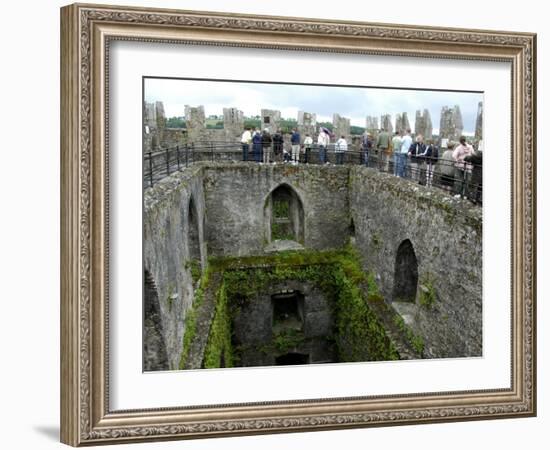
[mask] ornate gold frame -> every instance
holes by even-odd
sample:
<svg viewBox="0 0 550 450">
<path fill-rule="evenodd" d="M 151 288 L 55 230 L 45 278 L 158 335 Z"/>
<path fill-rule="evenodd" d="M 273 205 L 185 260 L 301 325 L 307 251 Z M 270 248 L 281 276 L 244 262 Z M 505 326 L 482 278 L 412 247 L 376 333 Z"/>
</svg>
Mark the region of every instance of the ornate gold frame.
<svg viewBox="0 0 550 450">
<path fill-rule="evenodd" d="M 536 211 L 535 130 L 536 38 L 535 34 L 461 29 L 454 29 L 205 12 L 166 10 L 75 4 L 61 9 L 61 399 L 61 441 L 73 446 L 155 440 L 299 431 L 509 417 L 532 416 L 536 413 L 535 301 L 536 295 Z M 109 410 L 107 361 L 108 351 L 107 254 L 108 186 L 106 137 L 108 113 L 106 109 L 108 52 L 110 41 L 115 39 L 166 42 L 183 42 L 230 46 L 431 57 L 506 61 L 512 64 L 512 383 L 509 389 L 381 397 L 246 404 L 242 405 L 113 412 Z"/>
</svg>

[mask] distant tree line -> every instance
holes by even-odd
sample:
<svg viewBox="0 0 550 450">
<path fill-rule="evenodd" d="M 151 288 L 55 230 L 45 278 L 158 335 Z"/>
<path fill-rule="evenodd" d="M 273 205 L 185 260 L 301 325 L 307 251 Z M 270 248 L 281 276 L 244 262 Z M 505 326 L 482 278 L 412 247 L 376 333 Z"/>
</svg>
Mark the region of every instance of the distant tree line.
<svg viewBox="0 0 550 450">
<path fill-rule="evenodd" d="M 185 121 L 183 117 L 172 117 L 167 119 L 166 123 L 166 127 L 169 128 L 184 128 L 185 126 Z"/>
<path fill-rule="evenodd" d="M 290 118 L 280 119 L 279 126 L 283 133 L 290 133 L 292 129 L 298 126 L 297 120 Z M 166 120 L 166 128 L 186 128 L 186 123 L 184 117 L 171 117 Z M 206 129 L 223 129 L 223 120 L 216 116 L 210 116 L 205 122 Z M 257 128 L 261 128 L 261 117 L 259 116 L 250 117 L 244 118 L 244 127 L 249 127 L 253 129 Z M 352 125 L 350 128 L 351 134 L 362 134 L 365 130 L 365 128 Z M 333 131 L 333 124 L 330 122 L 318 122 L 317 125 L 321 126 Z"/>
</svg>

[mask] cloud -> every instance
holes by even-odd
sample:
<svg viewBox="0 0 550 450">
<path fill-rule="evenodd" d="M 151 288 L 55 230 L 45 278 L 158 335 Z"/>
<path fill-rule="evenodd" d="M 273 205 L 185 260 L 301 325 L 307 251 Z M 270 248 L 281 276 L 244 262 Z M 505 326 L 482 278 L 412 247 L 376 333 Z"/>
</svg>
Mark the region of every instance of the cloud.
<svg viewBox="0 0 550 450">
<path fill-rule="evenodd" d="M 284 117 L 296 117 L 299 110 L 316 113 L 318 118 L 331 119 L 334 112 L 351 119 L 352 124 L 364 127 L 368 115 L 379 117 L 383 114 L 391 114 L 393 122 L 397 113 L 407 112 L 410 124 L 414 128 L 416 110 L 428 109 L 431 116 L 434 130 L 439 128 L 441 107 L 459 105 L 462 113 L 465 133 L 474 133 L 478 102 L 483 101 L 483 94 L 464 92 L 411 90 L 380 88 L 366 88 L 238 82 L 231 82 L 167 79 L 145 79 L 145 101 L 163 101 L 167 117 L 184 116 L 184 105 L 204 105 L 206 115 L 221 115 L 224 107 L 235 107 L 243 111 L 246 116 L 259 115 L 262 108 L 280 110 Z"/>
</svg>

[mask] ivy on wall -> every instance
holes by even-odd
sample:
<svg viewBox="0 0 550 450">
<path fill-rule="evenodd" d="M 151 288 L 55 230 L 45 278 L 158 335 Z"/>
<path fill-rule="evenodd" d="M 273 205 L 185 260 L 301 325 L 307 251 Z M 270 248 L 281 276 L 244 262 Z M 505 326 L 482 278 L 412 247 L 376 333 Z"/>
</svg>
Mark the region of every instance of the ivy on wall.
<svg viewBox="0 0 550 450">
<path fill-rule="evenodd" d="M 258 293 L 267 288 L 270 284 L 292 280 L 311 283 L 319 287 L 327 296 L 333 308 L 335 319 L 334 336 L 327 336 L 327 339 L 335 339 L 339 362 L 364 361 L 378 361 L 399 359 L 399 355 L 394 345 L 386 334 L 384 327 L 369 307 L 366 296 L 368 292 L 376 288 L 362 270 L 357 252 L 350 245 L 342 251 L 314 251 L 282 252 L 275 255 L 237 258 L 222 258 L 210 259 L 209 270 L 223 273 L 221 284 L 216 296 L 216 305 L 202 364 L 206 368 L 231 367 L 238 364 L 240 349 L 234 349 L 231 340 L 233 318 L 242 302 L 251 301 Z M 266 347 L 274 351 L 282 351 L 301 341 L 302 336 L 286 336 L 274 335 L 272 344 Z M 197 331 L 191 321 L 186 326 L 186 334 L 191 333 L 191 338 L 184 337 L 184 350 L 182 354 L 182 366 L 191 341 Z M 196 295 L 204 295 L 205 283 L 202 279 Z M 194 305 L 201 305 L 196 300 Z"/>
</svg>

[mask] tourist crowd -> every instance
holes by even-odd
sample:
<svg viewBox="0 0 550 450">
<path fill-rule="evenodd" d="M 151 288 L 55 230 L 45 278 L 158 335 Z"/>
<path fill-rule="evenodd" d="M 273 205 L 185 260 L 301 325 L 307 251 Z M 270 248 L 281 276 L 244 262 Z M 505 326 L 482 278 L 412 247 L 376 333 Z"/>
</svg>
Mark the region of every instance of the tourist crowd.
<svg viewBox="0 0 550 450">
<path fill-rule="evenodd" d="M 468 143 L 465 137 L 461 137 L 458 144 L 451 141 L 442 141 L 446 148 L 443 153 L 432 139 L 425 141 L 422 135 L 412 136 L 411 129 L 396 133 L 392 136 L 386 130 L 380 130 L 375 139 L 371 134 L 365 131 L 361 139 L 361 163 L 398 176 L 411 179 L 423 185 L 432 186 L 434 182 L 434 174 L 437 164 L 438 170 L 438 185 L 456 196 L 466 197 L 477 203 L 481 203 L 482 169 L 482 150 L 475 151 L 472 145 Z M 334 160 L 337 165 L 344 164 L 344 156 L 349 146 L 345 136 L 336 136 L 327 128 L 319 127 L 315 145 L 313 136 L 307 133 L 303 139 L 297 128 L 293 128 L 289 142 L 285 142 L 281 129 L 272 134 L 266 129 L 262 130 L 246 128 L 241 137 L 243 161 L 253 161 L 264 164 L 281 162 L 295 164 L 312 162 L 311 152 L 314 148 L 318 153 L 318 164 L 329 164 L 328 155 L 329 147 L 334 153 Z"/>
</svg>

